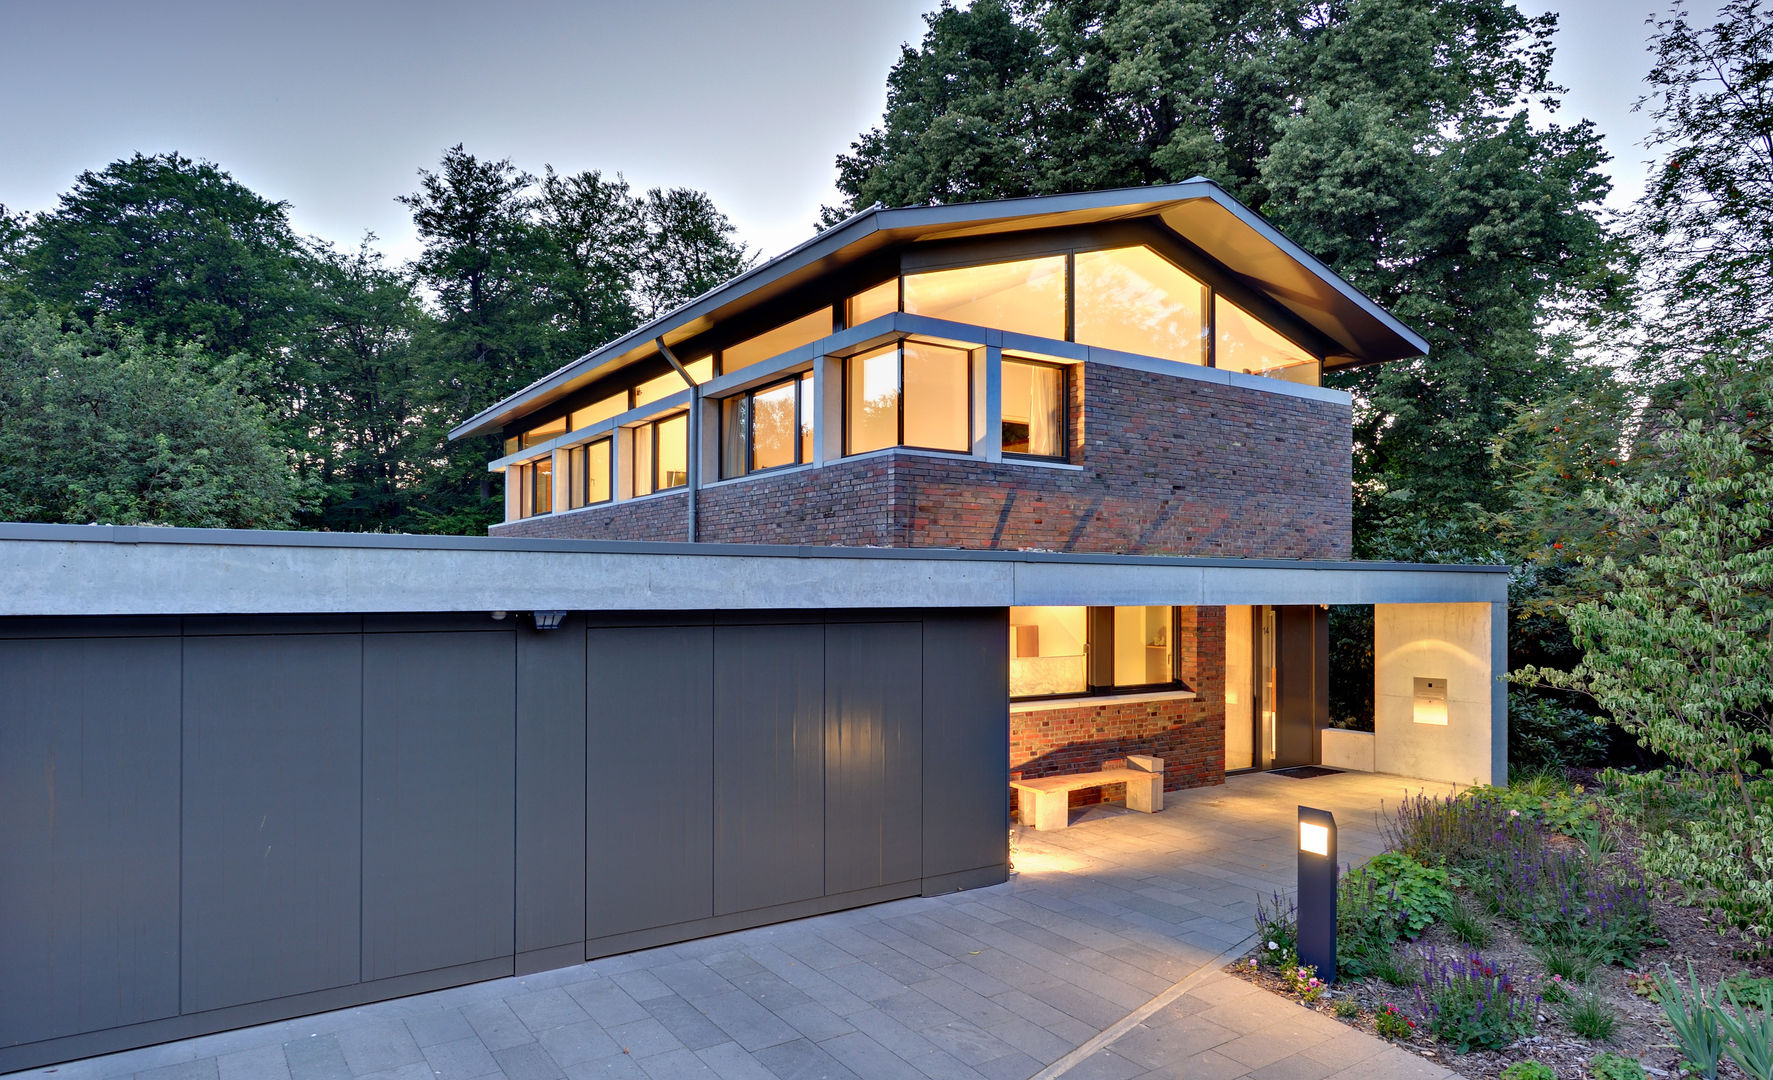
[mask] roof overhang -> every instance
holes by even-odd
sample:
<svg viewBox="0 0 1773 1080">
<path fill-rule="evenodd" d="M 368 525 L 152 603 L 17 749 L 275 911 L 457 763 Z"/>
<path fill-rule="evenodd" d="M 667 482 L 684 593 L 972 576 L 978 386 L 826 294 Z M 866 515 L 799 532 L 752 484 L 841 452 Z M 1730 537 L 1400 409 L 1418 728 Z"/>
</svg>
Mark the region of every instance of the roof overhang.
<svg viewBox="0 0 1773 1080">
<path fill-rule="evenodd" d="M 562 367 L 460 424 L 450 434 L 454 439 L 496 432 L 517 418 L 568 395 L 604 375 L 657 354 L 656 338 L 673 347 L 740 313 L 889 248 L 923 241 L 986 236 L 1044 228 L 1146 219 L 1157 221 L 1220 263 L 1251 288 L 1264 293 L 1341 348 L 1349 359 L 1342 364 L 1373 363 L 1427 355 L 1427 342 L 1212 181 L 1198 178 L 1177 184 L 961 204 L 866 210 L 656 319 Z"/>
</svg>

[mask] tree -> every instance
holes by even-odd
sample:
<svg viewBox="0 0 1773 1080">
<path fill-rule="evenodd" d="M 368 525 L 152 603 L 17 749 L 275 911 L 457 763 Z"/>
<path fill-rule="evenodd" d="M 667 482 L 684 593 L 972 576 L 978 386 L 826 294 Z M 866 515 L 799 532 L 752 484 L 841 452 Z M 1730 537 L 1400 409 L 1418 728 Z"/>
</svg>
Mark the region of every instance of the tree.
<svg viewBox="0 0 1773 1080">
<path fill-rule="evenodd" d="M 1773 334 L 1773 11 L 1760 0 L 1727 0 L 1712 27 L 1694 26 L 1680 9 L 1655 24 L 1655 64 L 1647 79 L 1652 90 L 1637 106 L 1649 109 L 1656 125 L 1645 146 L 1660 154 L 1630 223 L 1652 285 L 1663 308 L 1648 357 L 1665 373 L 1703 350 L 1717 351 L 1719 344 Z"/>
<path fill-rule="evenodd" d="M 75 523 L 152 524 L 198 527 L 289 528 L 305 492 L 260 405 L 243 387 L 238 363 L 231 359 L 217 360 L 193 342 L 171 349 L 147 341 L 139 330 L 69 322 L 47 313 L 0 319 L 0 519 Z"/>
<path fill-rule="evenodd" d="M 921 48 L 905 50 L 890 76 L 884 121 L 838 159 L 839 182 L 851 209 L 1169 182 L 1203 174 L 1223 185 L 1428 338 L 1433 353 L 1423 362 L 1390 364 L 1333 378 L 1356 395 L 1357 553 L 1366 556 L 1461 559 L 1492 554 L 1482 516 L 1503 498 L 1487 444 L 1512 417 L 1511 405 L 1536 399 L 1572 378 L 1580 366 L 1570 347 L 1544 330 L 1550 316 L 1583 320 L 1621 294 L 1621 249 L 1598 219 L 1605 159 L 1591 125 L 1534 125 L 1526 115 L 1529 100 L 1556 101 L 1549 74 L 1554 16 L 1528 18 L 1505 0 L 982 0 L 964 11 L 946 7 L 931 15 Z"/>
<path fill-rule="evenodd" d="M 756 259 L 749 247 L 733 238 L 736 230 L 707 194 L 687 188 L 652 189 L 646 194 L 642 209 L 646 230 L 644 256 L 636 286 L 638 307 L 647 319 L 659 316 L 744 272 Z"/>
<path fill-rule="evenodd" d="M 566 176 L 546 165 L 536 202 L 537 227 L 545 241 L 543 298 L 555 336 L 551 351 L 558 362 L 567 362 L 632 329 L 640 322 L 637 283 L 648 243 L 645 205 L 630 194 L 628 183 L 619 176 L 606 182 L 597 170 Z"/>
</svg>

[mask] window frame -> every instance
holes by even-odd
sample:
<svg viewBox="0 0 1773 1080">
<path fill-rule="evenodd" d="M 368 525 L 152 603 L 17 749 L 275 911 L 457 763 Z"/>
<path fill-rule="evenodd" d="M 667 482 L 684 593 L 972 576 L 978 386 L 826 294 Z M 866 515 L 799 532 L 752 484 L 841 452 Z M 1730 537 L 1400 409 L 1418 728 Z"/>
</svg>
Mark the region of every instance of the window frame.
<svg viewBox="0 0 1773 1080">
<path fill-rule="evenodd" d="M 635 438 L 639 438 L 642 430 L 647 432 L 646 436 L 650 441 L 651 488 L 648 492 L 631 494 L 630 499 L 646 498 L 655 495 L 689 488 L 687 468 L 685 483 L 671 485 L 667 487 L 660 486 L 660 469 L 659 436 L 660 426 L 665 422 L 681 417 L 686 418 L 686 444 L 689 411 L 679 410 L 652 418 L 635 427 Z"/>
<path fill-rule="evenodd" d="M 1060 393 L 1062 404 L 1060 412 L 1060 439 L 1061 453 L 1054 455 L 1047 455 L 1001 450 L 1002 456 L 1009 459 L 1068 463 L 1070 459 L 1070 422 L 1072 381 L 1071 368 L 1075 366 L 1014 355 L 1006 355 L 1000 352 L 999 360 L 1000 366 L 999 384 L 1001 389 L 1001 364 L 1012 363 L 1056 369 L 1060 372 Z M 1001 430 L 1004 420 L 1000 389 L 998 412 L 1001 446 Z"/>
<path fill-rule="evenodd" d="M 913 338 L 902 338 L 890 345 L 896 360 L 896 440 L 893 444 L 868 450 L 856 451 L 851 448 L 850 395 L 852 362 L 861 357 L 874 354 L 874 349 L 842 357 L 842 400 L 841 419 L 843 427 L 842 448 L 844 457 L 895 450 L 912 450 L 933 453 L 973 454 L 978 437 L 975 427 L 975 381 L 974 376 L 975 354 L 986 352 L 984 347 L 966 348 Z M 965 412 L 967 419 L 966 448 L 961 450 L 949 448 L 906 444 L 905 439 L 905 403 L 904 348 L 911 343 L 961 352 L 966 358 L 966 372 L 967 398 Z"/>
<path fill-rule="evenodd" d="M 577 459 L 569 468 L 576 478 L 577 494 L 579 505 L 568 509 L 580 509 L 604 505 L 615 501 L 615 456 L 612 436 L 606 436 L 567 448 L 569 454 Z M 606 479 L 606 489 L 609 493 L 606 497 L 594 501 L 590 499 L 590 448 L 602 443 L 608 447 L 608 464 L 609 474 Z"/>
<path fill-rule="evenodd" d="M 548 454 L 537 458 L 526 464 L 528 494 L 529 516 L 541 516 L 554 513 L 553 454 Z M 540 509 L 540 479 L 545 472 L 548 478 L 548 505 L 546 509 Z M 548 465 L 548 469 L 543 471 L 540 467 L 545 461 Z"/>
<path fill-rule="evenodd" d="M 1180 654 L 1178 647 L 1182 605 L 1087 605 L 1085 619 L 1085 690 L 1061 694 L 1011 695 L 1009 699 L 1012 703 L 1064 700 L 1082 700 L 1127 694 L 1150 693 L 1178 690 L 1191 690 L 1178 673 Z M 1149 606 L 1168 606 L 1170 610 L 1170 680 L 1140 684 L 1096 683 L 1094 677 L 1099 651 L 1105 649 L 1108 654 L 1108 668 L 1112 670 L 1113 648 L 1113 614 L 1117 607 L 1144 607 Z M 1106 640 L 1099 638 L 1098 629 L 1105 626 L 1107 630 Z"/>
<path fill-rule="evenodd" d="M 803 397 L 801 386 L 811 373 L 809 369 L 787 373 L 782 378 L 718 399 L 719 418 L 720 480 L 736 480 L 747 476 L 794 468 L 811 462 L 803 460 Z M 787 463 L 759 468 L 755 467 L 755 399 L 759 394 L 777 390 L 785 386 L 793 388 L 794 414 L 792 434 L 793 460 Z M 726 474 L 727 402 L 741 399 L 745 402 L 744 465 L 742 470 L 730 476 Z"/>
</svg>

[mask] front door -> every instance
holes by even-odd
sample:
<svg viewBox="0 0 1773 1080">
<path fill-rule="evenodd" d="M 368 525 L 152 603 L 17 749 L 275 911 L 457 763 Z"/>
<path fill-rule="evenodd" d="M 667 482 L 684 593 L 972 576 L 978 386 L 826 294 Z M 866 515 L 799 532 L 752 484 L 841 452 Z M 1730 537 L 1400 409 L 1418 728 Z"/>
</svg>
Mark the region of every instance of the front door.
<svg viewBox="0 0 1773 1080">
<path fill-rule="evenodd" d="M 1273 702 L 1271 768 L 1285 768 L 1318 763 L 1318 734 L 1327 716 L 1327 680 L 1328 626 L 1327 611 L 1317 605 L 1294 605 L 1265 609 L 1271 614 L 1273 631 L 1263 636 L 1273 643 L 1272 696 L 1264 699 Z"/>
</svg>

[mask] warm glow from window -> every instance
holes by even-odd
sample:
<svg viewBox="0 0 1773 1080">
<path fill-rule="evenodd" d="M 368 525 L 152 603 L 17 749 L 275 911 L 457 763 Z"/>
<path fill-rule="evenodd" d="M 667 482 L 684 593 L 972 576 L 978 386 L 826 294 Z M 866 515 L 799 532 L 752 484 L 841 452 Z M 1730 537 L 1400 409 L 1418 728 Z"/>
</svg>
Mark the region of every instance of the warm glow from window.
<svg viewBox="0 0 1773 1080">
<path fill-rule="evenodd" d="M 1009 692 L 1012 697 L 1033 697 L 1086 692 L 1085 647 L 1087 632 L 1087 608 L 1080 606 L 1059 607 L 1011 607 L 1010 612 L 1010 653 Z"/>
<path fill-rule="evenodd" d="M 624 391 L 600 399 L 585 407 L 573 411 L 570 416 L 570 430 L 577 431 L 599 422 L 616 416 L 628 410 L 628 393 Z"/>
<path fill-rule="evenodd" d="M 519 439 L 519 449 L 525 449 L 567 432 L 568 418 L 562 417 L 534 427 L 522 433 Z"/>
<path fill-rule="evenodd" d="M 1320 381 L 1321 366 L 1317 358 L 1241 307 L 1219 295 L 1215 304 L 1216 336 L 1215 367 L 1250 374 L 1265 375 L 1315 384 Z"/>
<path fill-rule="evenodd" d="M 1206 286 L 1149 248 L 1141 246 L 1075 254 L 1074 339 L 1080 343 L 1193 364 L 1206 364 Z"/>
<path fill-rule="evenodd" d="M 873 319 L 898 311 L 899 297 L 899 280 L 895 277 L 854 295 L 844 300 L 844 324 L 846 328 L 856 326 Z"/>
<path fill-rule="evenodd" d="M 544 457 L 529 466 L 531 485 L 531 506 L 533 514 L 544 514 L 552 511 L 552 457 Z"/>
<path fill-rule="evenodd" d="M 1172 608 L 1165 606 L 1114 607 L 1114 685 L 1124 687 L 1166 683 L 1172 681 Z"/>
<path fill-rule="evenodd" d="M 902 347 L 903 443 L 908 446 L 964 452 L 971 450 L 970 411 L 970 354 L 965 350 L 907 340 Z"/>
<path fill-rule="evenodd" d="M 1067 454 L 1065 439 L 1067 402 L 1065 393 L 1066 373 L 1062 367 L 1004 357 L 1001 368 L 1002 450 L 1007 453 L 1062 458 Z"/>
<path fill-rule="evenodd" d="M 687 455 L 688 413 L 677 413 L 672 416 L 634 428 L 631 480 L 633 493 L 636 497 L 687 484 Z"/>
<path fill-rule="evenodd" d="M 832 333 L 832 321 L 830 307 L 824 307 L 793 321 L 721 350 L 721 372 L 726 374 L 778 356 L 793 349 L 828 336 Z"/>
<path fill-rule="evenodd" d="M 845 428 L 846 452 L 852 454 L 862 453 L 894 445 L 898 443 L 899 355 L 897 347 L 891 346 L 846 359 Z"/>
<path fill-rule="evenodd" d="M 1305 852 L 1326 857 L 1329 853 L 1329 829 L 1323 825 L 1300 822 L 1300 849 Z"/>
<path fill-rule="evenodd" d="M 814 461 L 815 453 L 815 426 L 814 375 L 808 371 L 799 378 L 798 389 L 800 404 L 800 429 L 801 463 L 810 463 Z"/>
<path fill-rule="evenodd" d="M 634 406 L 638 407 L 657 401 L 688 388 L 681 375 L 673 370 L 639 385 L 634 390 Z M 686 362 L 685 368 L 697 384 L 706 383 L 713 375 L 713 358 L 709 356 Z"/>
<path fill-rule="evenodd" d="M 569 507 L 575 508 L 607 501 L 611 498 L 611 441 L 605 437 L 587 445 L 572 448 L 566 454 L 567 472 L 565 482 Z"/>
<path fill-rule="evenodd" d="M 1065 335 L 1065 256 L 1052 256 L 1034 259 L 909 274 L 904 276 L 904 310 L 909 313 L 1061 340 Z"/>
</svg>

